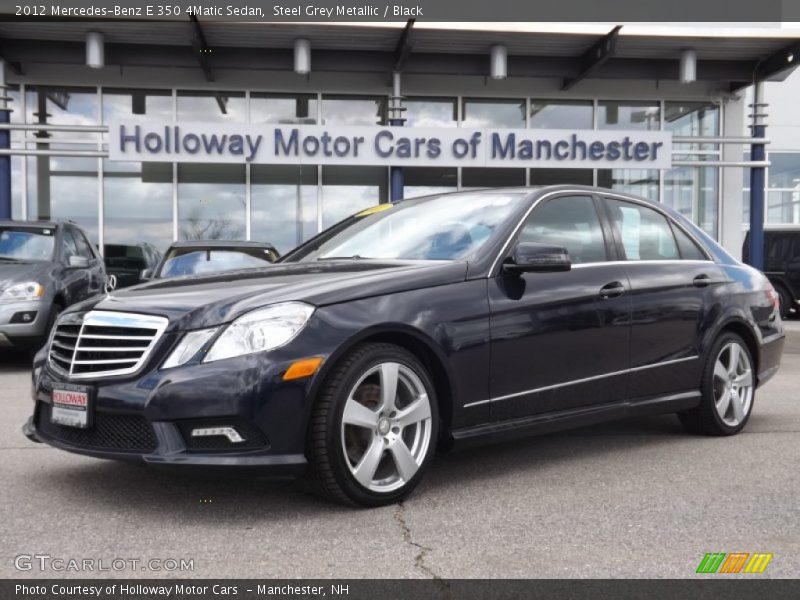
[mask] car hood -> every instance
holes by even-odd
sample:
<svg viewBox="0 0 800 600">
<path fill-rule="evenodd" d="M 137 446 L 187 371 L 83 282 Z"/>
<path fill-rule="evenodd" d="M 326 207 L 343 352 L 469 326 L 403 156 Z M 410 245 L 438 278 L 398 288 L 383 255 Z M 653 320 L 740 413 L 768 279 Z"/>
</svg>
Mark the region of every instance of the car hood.
<svg viewBox="0 0 800 600">
<path fill-rule="evenodd" d="M 468 265 L 463 262 L 437 261 L 404 261 L 344 260 L 312 263 L 295 263 L 277 264 L 262 268 L 221 273 L 212 275 L 183 277 L 158 280 L 100 296 L 76 306 L 73 310 L 87 310 L 92 309 L 162 315 L 170 320 L 169 330 L 196 329 L 218 325 L 229 321 L 248 311 L 270 304 L 289 301 L 300 301 L 318 306 L 464 281 Z"/>
<path fill-rule="evenodd" d="M 42 262 L 10 262 L 0 261 L 0 291 L 4 290 L 14 284 L 31 281 L 36 281 L 45 286 L 47 282 L 47 274 L 51 266 L 50 263 Z"/>
</svg>

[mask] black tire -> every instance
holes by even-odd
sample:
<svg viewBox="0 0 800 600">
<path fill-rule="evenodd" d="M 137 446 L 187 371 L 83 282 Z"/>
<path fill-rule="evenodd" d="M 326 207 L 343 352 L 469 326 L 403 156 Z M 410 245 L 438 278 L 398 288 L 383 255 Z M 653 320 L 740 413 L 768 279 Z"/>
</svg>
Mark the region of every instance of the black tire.
<svg viewBox="0 0 800 600">
<path fill-rule="evenodd" d="M 701 401 L 697 407 L 678 413 L 678 418 L 687 430 L 692 433 L 713 436 L 728 436 L 736 434 L 744 428 L 748 421 L 754 405 L 755 395 L 755 364 L 747 345 L 741 337 L 731 332 L 725 332 L 717 338 L 707 354 L 702 374 L 701 389 Z M 724 422 L 717 411 L 714 384 L 714 370 L 716 362 L 724 348 L 731 343 L 737 343 L 740 347 L 740 352 L 746 353 L 753 375 L 753 397 L 747 409 L 743 419 L 738 425 L 732 426 Z"/>
<path fill-rule="evenodd" d="M 783 285 L 776 285 L 775 289 L 779 299 L 779 312 L 782 319 L 787 319 L 790 315 L 792 304 L 792 299 L 789 293 Z"/>
<path fill-rule="evenodd" d="M 435 390 L 427 370 L 415 356 L 403 348 L 388 343 L 366 343 L 356 347 L 338 362 L 327 376 L 319 391 L 311 416 L 307 444 L 307 450 L 313 486 L 318 493 L 333 501 L 353 506 L 374 507 L 397 503 L 410 494 L 422 478 L 435 453 L 438 435 L 439 419 Z M 345 454 L 342 439 L 342 422 L 345 405 L 352 390 L 363 376 L 378 365 L 389 362 L 399 364 L 411 370 L 423 384 L 430 402 L 430 434 L 427 449 L 415 474 L 397 490 L 382 492 L 373 491 L 358 482 L 351 471 L 350 460 Z M 384 454 L 385 459 L 392 458 Z"/>
</svg>

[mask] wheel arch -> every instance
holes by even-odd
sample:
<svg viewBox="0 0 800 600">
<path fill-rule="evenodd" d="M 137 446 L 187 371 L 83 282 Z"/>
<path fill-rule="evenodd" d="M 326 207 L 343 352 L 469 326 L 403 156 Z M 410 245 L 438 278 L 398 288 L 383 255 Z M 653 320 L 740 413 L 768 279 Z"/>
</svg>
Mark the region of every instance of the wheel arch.
<svg viewBox="0 0 800 600">
<path fill-rule="evenodd" d="M 450 438 L 454 402 L 453 395 L 453 378 L 442 349 L 425 333 L 411 327 L 397 324 L 371 327 L 351 337 L 326 359 L 320 371 L 316 374 L 309 390 L 309 396 L 315 399 L 319 390 L 338 361 L 358 345 L 366 343 L 389 343 L 405 349 L 415 356 L 425 367 L 433 382 L 439 409 L 440 425 L 439 429 L 440 447 L 445 447 Z"/>
<path fill-rule="evenodd" d="M 736 334 L 743 339 L 750 353 L 754 363 L 754 376 L 757 381 L 760 367 L 760 346 L 758 338 L 753 330 L 752 326 L 743 319 L 739 317 L 732 317 L 722 323 L 711 339 L 708 345 L 709 350 L 717 338 L 724 333 L 729 332 Z"/>
</svg>

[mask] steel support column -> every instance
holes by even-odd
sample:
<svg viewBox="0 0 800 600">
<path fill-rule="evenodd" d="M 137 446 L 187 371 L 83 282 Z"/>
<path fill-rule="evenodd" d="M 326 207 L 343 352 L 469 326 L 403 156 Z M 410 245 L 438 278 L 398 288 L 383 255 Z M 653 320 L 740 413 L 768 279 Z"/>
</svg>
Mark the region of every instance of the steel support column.
<svg viewBox="0 0 800 600">
<path fill-rule="evenodd" d="M 402 115 L 405 109 L 402 105 L 401 86 L 401 73 L 396 70 L 393 74 L 393 94 L 390 100 L 390 106 L 389 110 L 390 114 L 389 124 L 392 126 L 402 127 L 405 120 Z M 393 203 L 402 200 L 404 196 L 404 172 L 402 167 L 393 165 L 390 169 L 390 201 Z"/>
<path fill-rule="evenodd" d="M 766 170 L 764 166 L 752 166 L 750 172 L 750 224 L 749 247 L 749 264 L 761 271 L 764 267 L 764 214 L 765 206 Z M 752 106 L 752 135 L 754 139 L 760 140 L 765 138 L 766 128 L 764 111 L 767 105 L 764 101 L 764 84 L 757 81 L 754 86 L 754 100 Z M 751 161 L 765 161 L 765 143 L 751 143 Z"/>
</svg>

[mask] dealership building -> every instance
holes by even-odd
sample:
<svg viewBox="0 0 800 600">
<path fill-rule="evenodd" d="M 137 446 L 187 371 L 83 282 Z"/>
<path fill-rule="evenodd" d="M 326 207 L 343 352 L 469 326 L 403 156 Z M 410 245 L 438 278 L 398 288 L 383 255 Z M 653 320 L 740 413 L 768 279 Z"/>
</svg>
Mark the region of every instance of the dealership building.
<svg viewBox="0 0 800 600">
<path fill-rule="evenodd" d="M 636 193 L 677 208 L 738 256 L 749 212 L 749 129 L 753 83 L 763 82 L 763 100 L 780 108 L 780 114 L 756 105 L 756 113 L 767 113 L 766 223 L 800 223 L 800 115 L 796 101 L 800 77 L 792 77 L 800 30 L 780 25 L 695 25 L 488 23 L 272 23 L 214 22 L 187 18 L 170 21 L 7 21 L 0 23 L 0 48 L 11 138 L 0 162 L 0 209 L 21 220 L 66 218 L 83 225 L 97 245 L 150 243 L 163 250 L 172 240 L 217 238 L 269 241 L 283 252 L 348 215 L 380 202 L 460 189 L 564 183 L 594 185 Z M 10 189 L 2 172 L 10 166 Z"/>
</svg>

